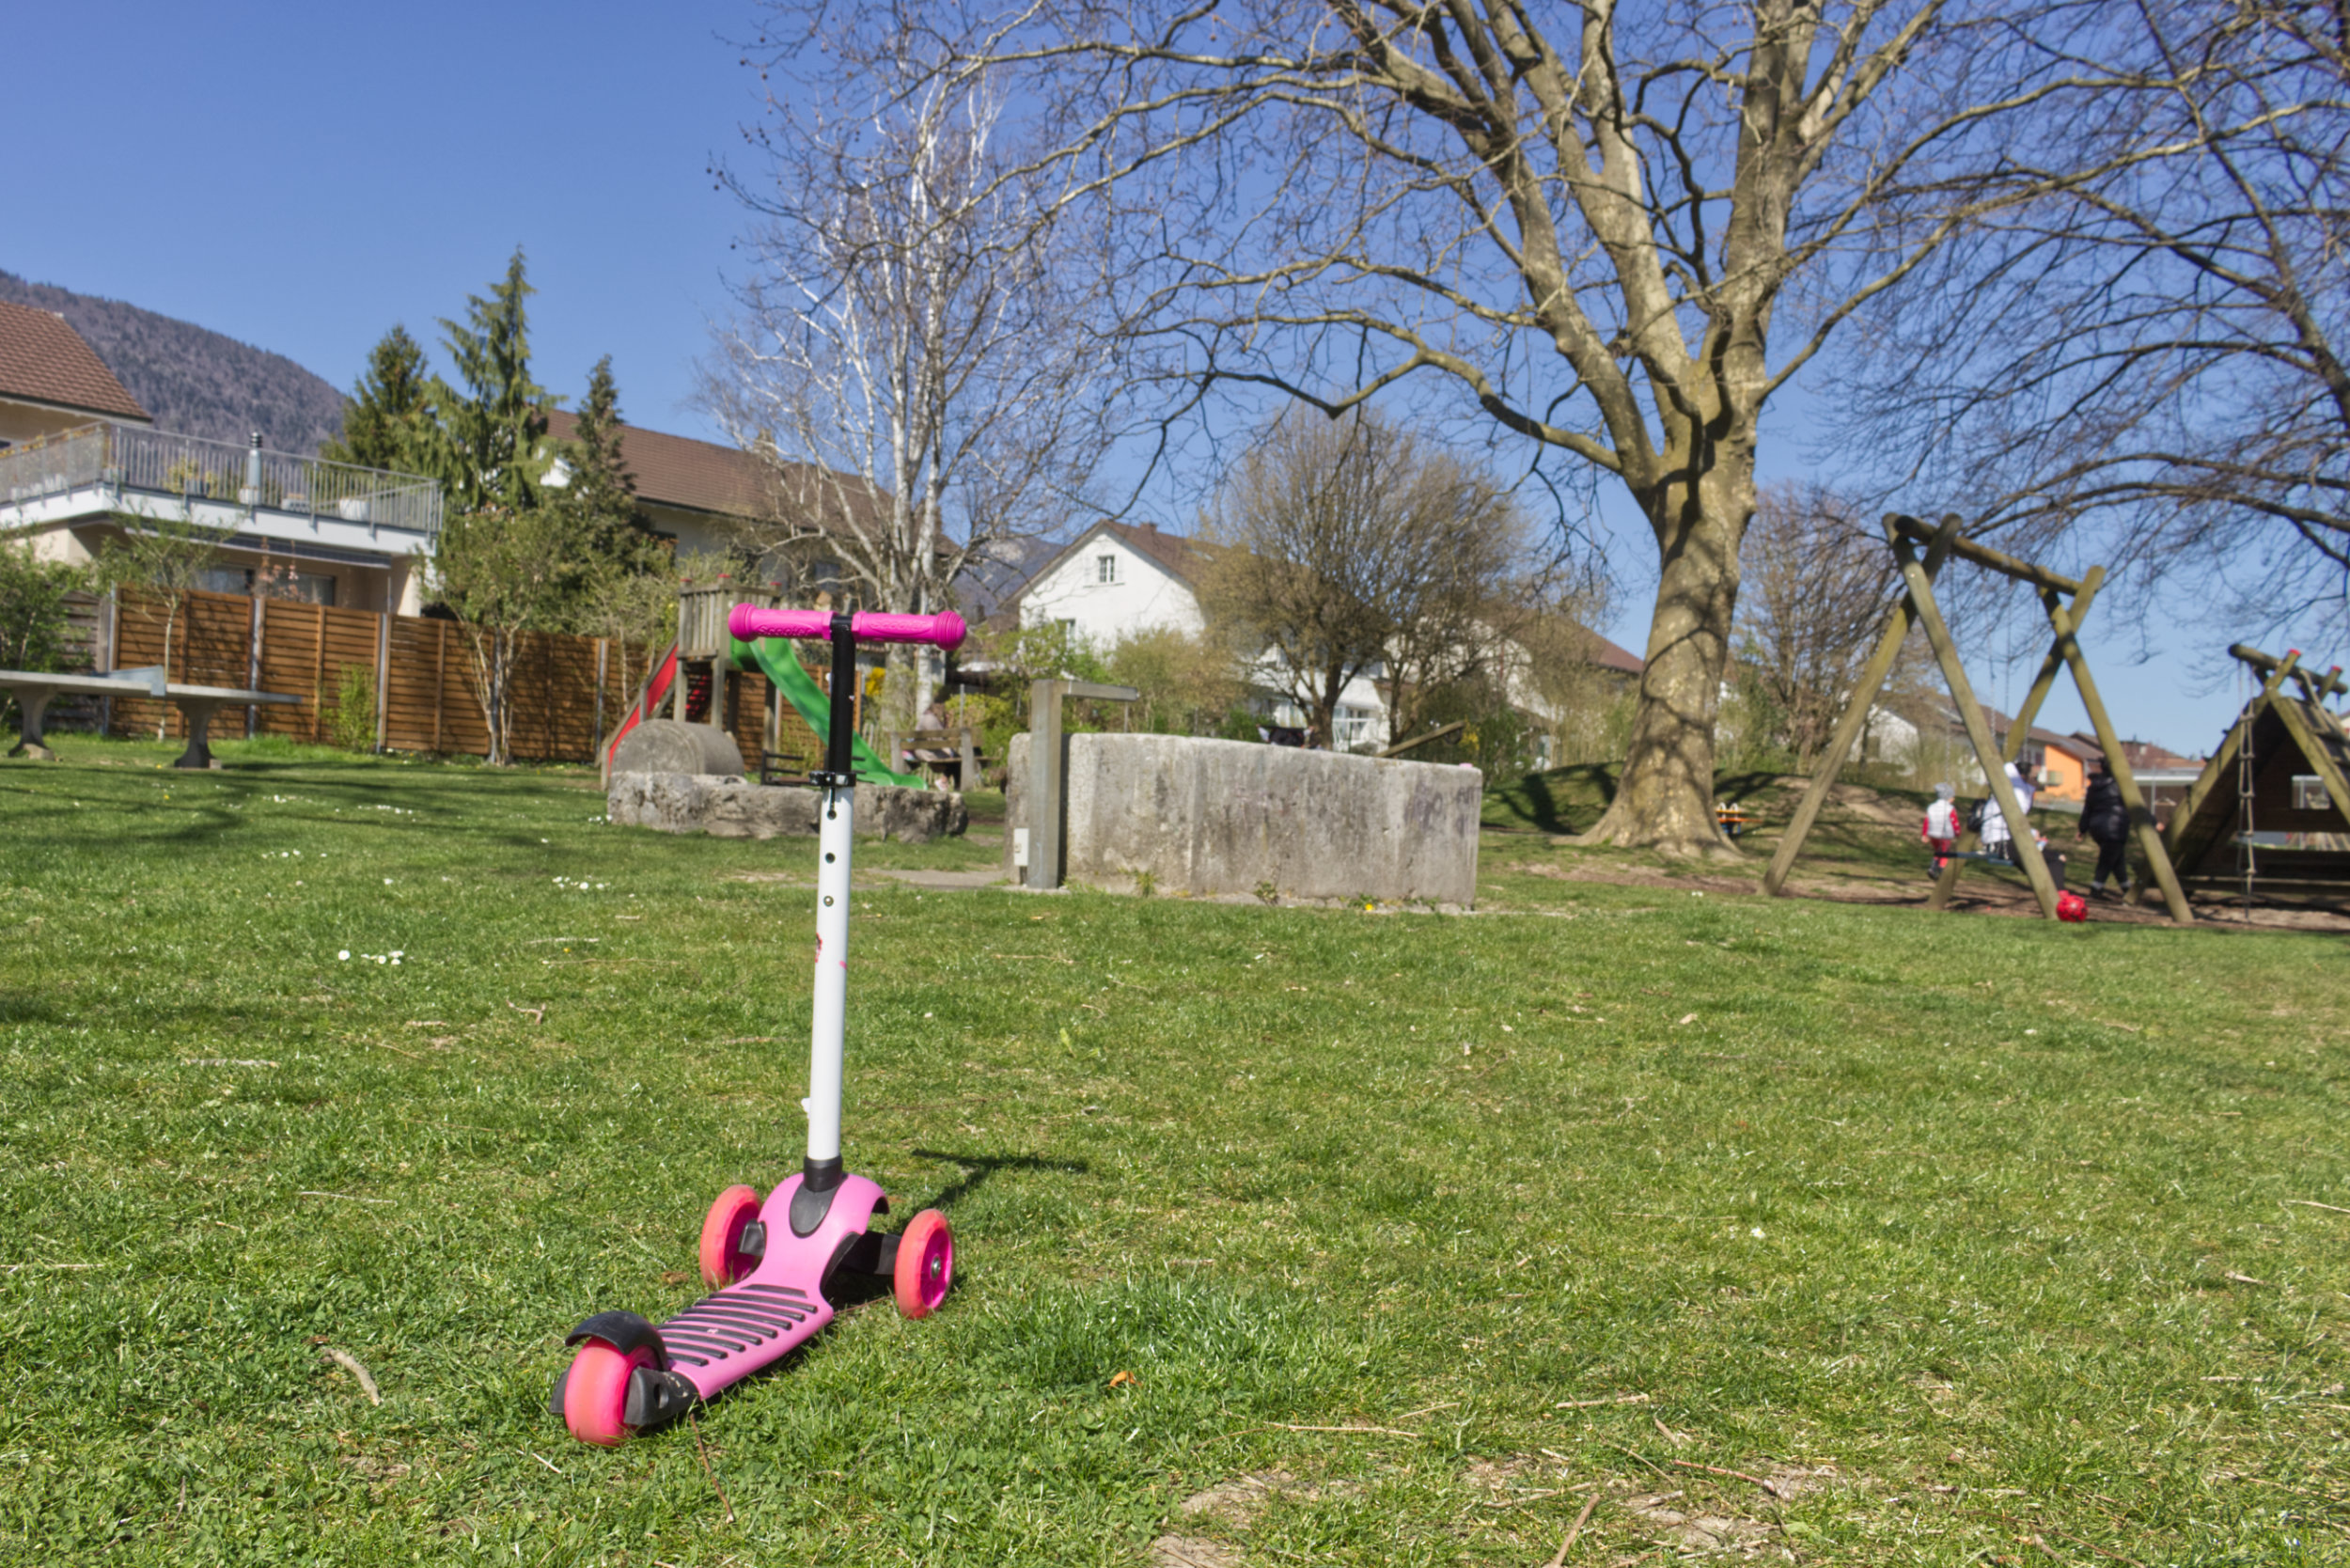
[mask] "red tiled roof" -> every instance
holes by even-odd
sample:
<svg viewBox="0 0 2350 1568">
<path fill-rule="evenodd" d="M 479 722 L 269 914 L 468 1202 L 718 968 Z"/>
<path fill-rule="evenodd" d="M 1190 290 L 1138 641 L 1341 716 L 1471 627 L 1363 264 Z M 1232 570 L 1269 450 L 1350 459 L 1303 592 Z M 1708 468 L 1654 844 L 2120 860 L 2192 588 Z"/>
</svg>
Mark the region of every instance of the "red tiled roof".
<svg viewBox="0 0 2350 1568">
<path fill-rule="evenodd" d="M 1644 660 L 1595 632 L 1586 631 L 1591 643 L 1591 662 L 1599 666 L 1637 677 L 1644 671 Z"/>
<path fill-rule="evenodd" d="M 12 396 L 65 408 L 149 423 L 151 418 L 73 328 L 55 313 L 28 306 L 0 302 L 0 396 Z"/>
</svg>

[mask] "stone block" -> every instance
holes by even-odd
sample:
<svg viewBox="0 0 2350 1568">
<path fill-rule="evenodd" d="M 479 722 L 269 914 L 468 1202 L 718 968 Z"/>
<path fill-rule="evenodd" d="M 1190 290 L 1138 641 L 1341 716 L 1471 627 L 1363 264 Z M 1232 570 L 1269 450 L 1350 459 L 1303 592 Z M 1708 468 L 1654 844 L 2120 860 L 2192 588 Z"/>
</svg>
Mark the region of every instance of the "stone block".
<svg viewBox="0 0 2350 1568">
<path fill-rule="evenodd" d="M 721 776 L 744 774 L 746 764 L 735 739 L 724 730 L 710 726 L 650 718 L 639 724 L 623 738 L 611 755 L 611 772 L 661 775 Z"/>
<path fill-rule="evenodd" d="M 1317 902 L 1363 898 L 1469 905 L 1474 895 L 1483 776 L 1473 769 L 1211 739 L 1149 734 L 1079 734 L 1065 736 L 1064 878 L 1109 887 L 1133 887 L 1147 876 L 1154 891 L 1199 897 L 1256 894 L 1268 886 L 1284 898 Z M 1010 746 L 1005 869 L 1013 874 L 1015 831 L 1026 826 L 1030 738 L 1023 733 Z"/>
<path fill-rule="evenodd" d="M 813 836 L 818 832 L 819 792 L 808 786 L 758 786 L 738 775 L 615 772 L 607 790 L 607 817 L 612 823 L 670 832 L 762 839 L 781 836 Z M 943 835 L 961 834 L 967 827 L 968 812 L 960 793 L 861 782 L 856 789 L 856 822 L 860 837 L 890 837 L 904 842 L 928 842 Z"/>
</svg>

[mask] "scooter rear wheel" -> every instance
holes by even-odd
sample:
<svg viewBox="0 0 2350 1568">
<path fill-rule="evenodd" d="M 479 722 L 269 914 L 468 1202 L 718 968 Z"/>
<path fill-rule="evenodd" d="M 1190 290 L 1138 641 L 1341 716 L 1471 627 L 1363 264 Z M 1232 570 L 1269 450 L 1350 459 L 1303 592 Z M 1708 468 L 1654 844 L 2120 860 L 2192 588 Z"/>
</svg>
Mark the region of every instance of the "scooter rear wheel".
<svg viewBox="0 0 2350 1568">
<path fill-rule="evenodd" d="M 760 1205 L 757 1190 L 746 1184 L 735 1184 L 724 1190 L 713 1202 L 705 1217 L 698 1247 L 699 1273 L 705 1285 L 714 1290 L 742 1280 L 755 1269 L 758 1261 L 739 1251 L 743 1227 L 757 1217 Z"/>
<path fill-rule="evenodd" d="M 942 1302 L 952 1281 L 953 1246 L 949 1225 L 942 1212 L 932 1209 L 916 1214 L 901 1235 L 896 1257 L 893 1278 L 895 1299 L 901 1313 L 910 1320 L 925 1317 Z"/>
<path fill-rule="evenodd" d="M 634 1434 L 623 1419 L 630 1379 L 636 1366 L 653 1364 L 653 1351 L 647 1346 L 626 1355 L 602 1341 L 590 1340 L 581 1345 L 570 1369 L 563 1391 L 563 1411 L 566 1426 L 576 1439 L 600 1446 L 616 1447 Z"/>
</svg>

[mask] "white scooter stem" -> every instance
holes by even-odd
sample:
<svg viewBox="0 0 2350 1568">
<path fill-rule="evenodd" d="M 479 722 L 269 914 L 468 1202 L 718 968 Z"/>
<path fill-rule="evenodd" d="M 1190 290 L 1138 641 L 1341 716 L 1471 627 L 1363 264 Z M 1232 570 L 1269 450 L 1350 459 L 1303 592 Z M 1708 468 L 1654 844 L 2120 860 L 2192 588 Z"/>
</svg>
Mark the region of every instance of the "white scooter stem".
<svg viewBox="0 0 2350 1568">
<path fill-rule="evenodd" d="M 854 784 L 824 785 L 821 800 L 818 933 L 813 988 L 811 1066 L 808 1095 L 802 1103 L 807 1118 L 807 1159 L 815 1163 L 839 1158 L 850 900 L 854 799 Z"/>
</svg>

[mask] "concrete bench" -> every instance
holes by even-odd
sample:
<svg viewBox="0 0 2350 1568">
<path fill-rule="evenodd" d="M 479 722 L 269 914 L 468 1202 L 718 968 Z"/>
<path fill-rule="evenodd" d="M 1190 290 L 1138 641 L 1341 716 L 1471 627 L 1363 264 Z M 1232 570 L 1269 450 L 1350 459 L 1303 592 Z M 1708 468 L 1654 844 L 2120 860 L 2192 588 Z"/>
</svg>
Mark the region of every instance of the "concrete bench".
<svg viewBox="0 0 2350 1568">
<path fill-rule="evenodd" d="M 0 669 L 0 687 L 16 697 L 22 714 L 20 741 L 8 755 L 54 760 L 56 754 L 45 745 L 43 721 L 47 705 L 56 696 L 139 697 L 169 700 L 180 710 L 188 734 L 188 749 L 173 765 L 183 769 L 207 769 L 213 765 L 208 743 L 211 718 L 223 706 L 298 704 L 300 698 L 246 689 L 217 687 L 167 682 L 159 666 L 93 676 Z"/>
</svg>

